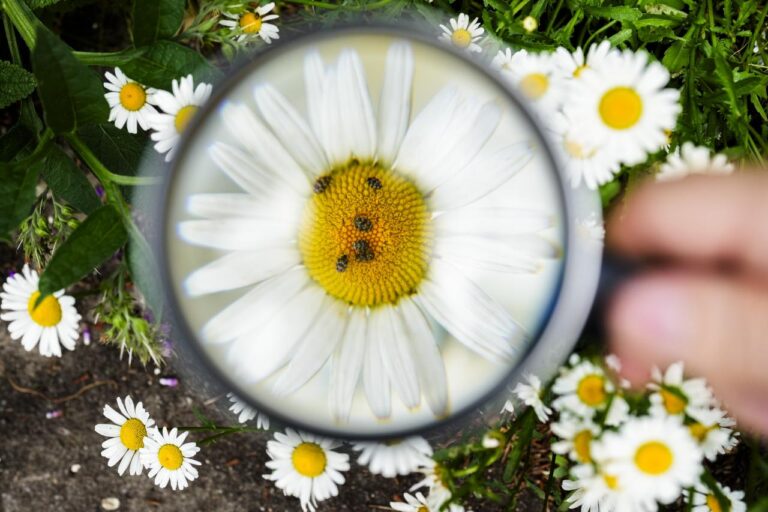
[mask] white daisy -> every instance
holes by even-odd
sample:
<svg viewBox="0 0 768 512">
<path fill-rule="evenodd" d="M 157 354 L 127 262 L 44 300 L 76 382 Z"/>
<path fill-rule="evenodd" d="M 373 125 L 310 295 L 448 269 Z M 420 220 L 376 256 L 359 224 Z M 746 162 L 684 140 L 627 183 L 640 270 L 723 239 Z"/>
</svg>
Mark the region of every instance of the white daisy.
<svg viewBox="0 0 768 512">
<path fill-rule="evenodd" d="M 601 438 L 592 444 L 593 458 L 600 463 L 604 472 L 616 476 L 621 483 L 631 488 L 634 494 L 653 497 L 663 504 L 669 504 L 679 497 L 682 489 L 692 486 L 697 482 L 702 471 L 702 452 L 686 428 L 676 417 L 650 417 L 634 418 L 623 425 L 618 432 L 605 432 Z"/>
<path fill-rule="evenodd" d="M 616 55 L 620 52 L 611 46 L 609 40 L 603 40 L 600 44 L 595 43 L 591 45 L 585 58 L 584 52 L 580 46 L 574 52 L 570 52 L 566 49 L 562 47 L 557 48 L 553 58 L 565 77 L 569 77 L 575 79 L 579 79 L 582 75 L 583 71 L 587 69 L 599 70 L 605 65 L 608 55 Z"/>
<path fill-rule="evenodd" d="M 198 477 L 198 472 L 195 466 L 202 464 L 193 458 L 201 449 L 193 442 L 184 443 L 189 432 L 178 434 L 176 427 L 169 432 L 165 426 L 161 431 L 156 428 L 151 429 L 148 436 L 144 441 L 144 447 L 140 452 L 142 462 L 149 471 L 148 476 L 154 479 L 155 484 L 164 489 L 170 481 L 172 490 L 182 490 L 188 487 L 189 483 Z"/>
<path fill-rule="evenodd" d="M 729 507 L 725 509 L 720 506 L 720 503 L 712 490 L 701 484 L 697 485 L 691 498 L 692 512 L 746 512 L 747 508 L 744 499 L 745 493 L 742 491 L 732 491 L 728 486 L 723 486 L 718 483 L 717 486 L 722 493 L 727 499 L 729 503 Z"/>
<path fill-rule="evenodd" d="M 669 79 L 669 72 L 658 62 L 648 63 L 648 54 L 643 51 L 636 53 L 626 50 L 622 53 L 607 55 L 603 66 L 597 69 L 585 69 L 578 80 L 572 80 L 568 103 L 563 106 L 567 116 L 579 124 L 581 129 L 595 146 L 603 146 L 614 151 L 617 158 L 627 165 L 642 163 L 648 154 L 659 150 L 666 142 L 666 130 L 673 130 L 681 108 L 678 102 L 679 91 L 672 89 L 663 89 Z"/>
<path fill-rule="evenodd" d="M 568 455 L 571 460 L 584 464 L 592 462 L 591 451 L 591 445 L 593 440 L 600 435 L 601 429 L 590 419 L 581 418 L 566 414 L 560 417 L 558 421 L 551 424 L 551 429 L 552 433 L 559 437 L 560 441 L 553 443 L 551 447 L 552 451 L 557 454 Z"/>
<path fill-rule="evenodd" d="M 592 214 L 584 218 L 578 219 L 576 224 L 577 234 L 581 240 L 589 242 L 597 242 L 602 245 L 605 237 L 605 229 L 603 220 L 598 221 L 597 216 L 594 212 Z M 607 356 L 605 359 L 607 365 L 610 367 L 613 362 L 619 360 L 612 356 Z M 619 370 L 615 368 L 611 368 L 618 373 Z"/>
<path fill-rule="evenodd" d="M 119 129 L 126 125 L 128 132 L 133 134 L 137 133 L 137 124 L 144 130 L 149 130 L 151 125 L 151 119 L 157 112 L 153 106 L 156 90 L 145 86 L 127 77 L 117 66 L 112 74 L 110 71 L 105 72 L 106 81 L 103 86 L 109 91 L 104 95 L 110 107 L 110 113 L 108 121 L 114 121 L 115 127 Z"/>
<path fill-rule="evenodd" d="M 222 11 L 223 16 L 227 18 L 220 21 L 219 24 L 230 28 L 238 34 L 237 42 L 240 42 L 257 37 L 261 38 L 265 43 L 269 44 L 272 40 L 279 39 L 279 27 L 267 21 L 278 19 L 278 15 L 269 13 L 273 11 L 275 7 L 275 3 L 271 2 L 251 10 L 232 12 Z"/>
<path fill-rule="evenodd" d="M 227 396 L 232 404 L 229 409 L 231 411 L 238 416 L 239 423 L 245 423 L 255 418 L 257 428 L 269 430 L 269 417 L 264 414 L 259 412 L 248 405 L 232 393 L 228 393 Z"/>
<path fill-rule="evenodd" d="M 430 459 L 421 467 L 416 471 L 423 474 L 424 478 L 412 486 L 409 490 L 412 492 L 422 488 L 428 488 L 430 496 L 437 495 L 446 499 L 450 498 L 451 494 L 444 480 L 443 467 L 437 462 L 432 459 Z"/>
<path fill-rule="evenodd" d="M 697 441 L 705 456 L 708 460 L 713 461 L 721 454 L 727 453 L 735 447 L 738 443 L 738 433 L 732 429 L 736 426 L 736 422 L 732 418 L 728 417 L 724 411 L 716 407 L 705 411 L 698 411 L 693 421 L 687 425 L 692 436 Z"/>
<path fill-rule="evenodd" d="M 390 478 L 400 475 L 406 475 L 415 471 L 426 463 L 432 455 L 433 450 L 425 438 L 418 436 L 380 443 L 372 442 L 357 442 L 352 444 L 352 448 L 361 453 L 357 461 L 360 465 L 368 466 L 369 471 L 373 474 L 380 474 L 385 477 Z"/>
<path fill-rule="evenodd" d="M 465 508 L 460 505 L 453 503 L 443 510 L 442 506 L 445 500 L 430 493 L 429 497 L 425 497 L 422 493 L 418 492 L 414 495 L 404 492 L 405 503 L 401 502 L 390 502 L 390 507 L 397 512 L 441 512 L 444 510 L 447 512 L 464 512 Z"/>
<path fill-rule="evenodd" d="M 492 67 L 500 71 L 510 71 L 511 69 L 513 56 L 515 52 L 511 48 L 507 47 L 508 48 L 498 50 L 497 55 L 493 59 L 491 63 Z"/>
<path fill-rule="evenodd" d="M 579 417 L 591 418 L 595 412 L 605 410 L 615 390 L 615 387 L 602 368 L 587 360 L 580 361 L 572 368 L 564 369 L 562 374 L 553 382 L 552 391 L 559 397 L 552 402 L 553 407 L 560 412 L 568 411 Z"/>
<path fill-rule="evenodd" d="M 570 479 L 565 479 L 562 484 L 563 489 L 571 492 L 566 501 L 570 504 L 571 509 L 578 508 L 583 512 L 655 512 L 658 507 L 653 497 L 646 496 L 633 492 L 632 488 L 620 481 L 615 475 L 603 472 L 591 464 L 579 464 L 570 469 Z"/>
<path fill-rule="evenodd" d="M 267 442 L 267 453 L 271 460 L 265 464 L 273 472 L 262 477 L 271 480 L 286 494 L 300 499 L 302 511 L 315 510 L 318 502 L 325 500 L 338 494 L 338 486 L 346 482 L 342 473 L 350 470 L 349 455 L 333 450 L 341 445 L 339 442 L 286 428 L 285 433 L 275 432 L 274 439 Z"/>
<path fill-rule="evenodd" d="M 444 25 L 439 25 L 443 32 L 440 36 L 441 39 L 450 43 L 459 48 L 464 49 L 470 52 L 481 52 L 482 48 L 477 44 L 483 35 L 484 31 L 478 18 L 474 18 L 471 23 L 468 14 L 460 13 L 457 19 L 449 19 L 450 29 Z"/>
<path fill-rule="evenodd" d="M 660 171 L 656 175 L 657 181 L 669 181 L 682 178 L 691 174 L 708 174 L 721 175 L 733 173 L 734 165 L 730 163 L 725 155 L 719 153 L 712 156 L 709 148 L 695 145 L 691 142 L 686 142 L 680 147 L 676 148 L 675 152 L 668 155 L 666 162 L 660 166 Z"/>
<path fill-rule="evenodd" d="M 705 379 L 701 378 L 689 379 L 684 379 L 684 367 L 682 362 L 678 362 L 669 366 L 663 376 L 659 368 L 655 367 L 651 371 L 652 381 L 647 387 L 655 392 L 650 395 L 651 414 L 664 415 L 681 415 L 686 414 L 692 417 L 697 417 L 701 413 L 708 410 L 715 405 L 715 398 Z"/>
<path fill-rule="evenodd" d="M 103 413 L 113 424 L 99 424 L 95 426 L 95 431 L 101 435 L 110 438 L 102 443 L 103 450 L 100 455 L 108 459 L 108 466 L 111 467 L 120 462 L 117 473 L 121 475 L 129 468 L 129 475 L 140 475 L 143 469 L 140 455 L 140 451 L 143 447 L 149 430 L 155 423 L 144 409 L 141 402 L 133 403 L 131 396 L 126 396 L 123 402 L 118 396 L 117 401 L 119 412 L 115 411 L 110 405 L 105 405 Z"/>
<path fill-rule="evenodd" d="M 272 85 L 260 83 L 253 92 L 261 117 L 244 104 L 225 103 L 220 110 L 232 143 L 214 142 L 209 153 L 214 163 L 247 193 L 194 194 L 186 204 L 190 213 L 204 218 L 180 222 L 180 237 L 190 243 L 224 251 L 225 255 L 187 276 L 185 290 L 194 296 L 255 285 L 251 290 L 208 321 L 201 334 L 208 342 L 229 344 L 228 361 L 249 382 L 259 382 L 279 372 L 271 385 L 274 393 L 287 396 L 299 389 L 330 361 L 330 409 L 337 420 L 347 421 L 357 384 L 360 379 L 373 414 L 383 419 L 391 415 L 391 389 L 410 410 L 425 400 L 434 415 L 445 415 L 449 403 L 444 364 L 437 342 L 445 331 L 479 355 L 493 362 L 509 361 L 527 336 L 508 311 L 470 278 L 478 269 L 501 273 L 538 271 L 541 258 L 558 256 L 557 248 L 537 234 L 552 224 L 543 214 L 507 207 L 487 207 L 482 199 L 527 164 L 532 153 L 527 143 L 510 144 L 494 152 L 483 148 L 496 129 L 501 113 L 497 102 L 465 98 L 450 86 L 437 94 L 409 124 L 414 56 L 409 45 L 397 42 L 389 48 L 377 120 L 358 53 L 344 48 L 335 64 L 327 67 L 317 52 L 309 52 L 304 63 L 309 123 Z"/>
<path fill-rule="evenodd" d="M 537 109 L 539 113 L 546 117 L 559 108 L 566 92 L 566 83 L 551 53 L 530 53 L 525 50 L 519 50 L 512 56 L 508 71 L 503 71 L 503 76 L 514 86 L 520 90 L 523 94 Z"/>
<path fill-rule="evenodd" d="M 39 277 L 37 272 L 25 264 L 21 273 L 15 273 L 8 278 L 3 285 L 3 291 L 0 296 L 1 319 L 9 323 L 8 328 L 12 340 L 20 340 L 25 350 L 30 351 L 39 343 L 39 354 L 48 357 L 53 356 L 62 357 L 62 346 L 70 351 L 75 349 L 75 344 L 79 337 L 78 324 L 81 317 L 76 311 L 74 298 L 64 294 L 64 290 L 60 290 L 44 298 L 37 304 L 40 294 L 38 290 Z"/>
<path fill-rule="evenodd" d="M 538 420 L 543 423 L 547 421 L 552 410 L 543 403 L 541 396 L 542 392 L 540 379 L 534 375 L 530 374 L 525 377 L 528 383 L 519 382 L 512 392 L 526 405 L 533 408 Z"/>
<path fill-rule="evenodd" d="M 177 81 L 175 78 L 172 82 L 172 93 L 161 90 L 154 92 L 155 103 L 163 113 L 158 113 L 151 117 L 152 140 L 156 141 L 155 150 L 162 154 L 166 153 L 165 161 L 170 161 L 174 154 L 182 133 L 200 106 L 206 102 L 210 96 L 212 89 L 212 85 L 205 83 L 201 83 L 195 88 L 192 75 L 188 75 Z"/>
</svg>

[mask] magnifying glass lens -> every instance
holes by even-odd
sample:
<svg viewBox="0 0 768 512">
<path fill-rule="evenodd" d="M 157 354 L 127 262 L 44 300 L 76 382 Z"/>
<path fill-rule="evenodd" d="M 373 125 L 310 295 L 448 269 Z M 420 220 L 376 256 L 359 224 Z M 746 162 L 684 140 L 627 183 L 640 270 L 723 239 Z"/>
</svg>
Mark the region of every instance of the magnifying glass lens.
<svg viewBox="0 0 768 512">
<path fill-rule="evenodd" d="M 561 182 L 551 157 L 528 113 L 491 72 L 430 40 L 385 31 L 345 30 L 296 40 L 265 53 L 219 91 L 191 128 L 175 162 L 166 208 L 166 264 L 174 298 L 190 341 L 200 350 L 214 374 L 260 410 L 300 427 L 344 437 L 397 435 L 421 429 L 466 411 L 503 385 L 527 354 L 546 324 L 562 282 L 565 230 Z"/>
</svg>

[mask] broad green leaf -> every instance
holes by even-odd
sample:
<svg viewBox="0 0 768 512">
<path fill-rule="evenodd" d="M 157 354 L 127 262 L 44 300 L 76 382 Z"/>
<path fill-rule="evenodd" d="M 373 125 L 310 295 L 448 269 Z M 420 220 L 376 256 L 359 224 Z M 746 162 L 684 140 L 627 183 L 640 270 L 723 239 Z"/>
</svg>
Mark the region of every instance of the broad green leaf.
<svg viewBox="0 0 768 512">
<path fill-rule="evenodd" d="M 67 287 L 81 279 L 113 255 L 127 241 L 127 234 L 119 213 L 110 205 L 105 205 L 95 211 L 81 224 L 55 252 L 40 278 L 39 287 L 41 297 Z"/>
<path fill-rule="evenodd" d="M 65 201 L 75 208 L 86 214 L 90 214 L 102 205 L 92 186 L 82 170 L 77 167 L 72 160 L 59 147 L 55 147 L 50 150 L 43 163 L 42 170 L 42 177 L 57 198 Z"/>
<path fill-rule="evenodd" d="M 142 154 L 147 146 L 149 139 L 145 134 L 130 134 L 126 131 L 118 129 L 111 124 L 101 124 L 82 128 L 78 133 L 83 142 L 88 146 L 103 164 L 112 172 L 123 175 L 135 175 L 138 170 Z"/>
<path fill-rule="evenodd" d="M 35 190 L 40 166 L 36 165 L 29 167 L 12 165 L 12 163 L 1 163 L 0 168 L 0 238 L 8 238 L 8 233 L 17 227 L 20 222 L 28 215 L 35 199 Z"/>
<path fill-rule="evenodd" d="M 36 81 L 34 76 L 25 69 L 10 62 L 4 61 L 0 61 L 0 109 L 4 108 L 28 96 L 36 88 Z"/>
<path fill-rule="evenodd" d="M 609 42 L 614 46 L 618 46 L 619 45 L 630 38 L 632 37 L 633 31 L 632 29 L 623 29 L 609 38 Z"/>
<path fill-rule="evenodd" d="M 157 40 L 172 37 L 181 26 L 185 7 L 185 0 L 134 0 L 133 11 L 133 37 L 135 46 L 143 46 L 151 44 Z"/>
<path fill-rule="evenodd" d="M 23 155 L 26 151 L 33 149 L 35 140 L 32 132 L 25 126 L 18 124 L 12 127 L 7 133 L 0 138 L 0 162 L 9 162 L 19 155 Z"/>
<path fill-rule="evenodd" d="M 622 22 L 634 21 L 640 19 L 642 12 L 638 9 L 626 6 L 613 6 L 609 7 L 585 7 L 586 12 L 592 15 Z"/>
<path fill-rule="evenodd" d="M 684 41 L 677 41 L 668 47 L 662 59 L 662 64 L 673 74 L 681 70 L 688 61 L 690 51 Z"/>
<path fill-rule="evenodd" d="M 146 48 L 142 55 L 122 65 L 121 69 L 129 76 L 135 80 L 149 86 L 169 90 L 172 80 L 191 74 L 195 79 L 195 83 L 202 81 L 212 83 L 221 78 L 222 73 L 211 65 L 207 60 L 194 50 L 171 41 L 158 41 Z"/>
<path fill-rule="evenodd" d="M 69 48 L 57 37 L 45 28 L 37 30 L 37 41 L 32 54 L 33 69 L 38 80 L 38 91 L 44 110 L 46 123 L 55 133 L 71 132 L 83 125 L 105 122 L 110 112 L 104 96 L 104 91 L 101 81 L 95 73 L 77 60 Z"/>
</svg>

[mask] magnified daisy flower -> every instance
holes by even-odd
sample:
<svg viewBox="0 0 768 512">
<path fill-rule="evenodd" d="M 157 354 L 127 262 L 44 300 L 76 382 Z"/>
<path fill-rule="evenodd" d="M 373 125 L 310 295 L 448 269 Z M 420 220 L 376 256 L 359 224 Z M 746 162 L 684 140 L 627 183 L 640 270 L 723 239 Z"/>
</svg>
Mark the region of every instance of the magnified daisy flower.
<svg viewBox="0 0 768 512">
<path fill-rule="evenodd" d="M 126 76 L 117 66 L 112 74 L 110 71 L 105 72 L 106 81 L 103 86 L 109 91 L 104 95 L 110 107 L 110 113 L 108 121 L 113 122 L 116 128 L 120 129 L 127 125 L 128 132 L 133 134 L 137 133 L 137 124 L 144 130 L 149 130 L 151 125 L 151 117 L 158 112 L 153 108 L 155 89 L 148 88 Z"/>
<path fill-rule="evenodd" d="M 528 143 L 514 143 L 492 151 L 485 148 L 502 115 L 496 102 L 466 98 L 450 86 L 439 92 L 409 124 L 414 59 L 409 45 L 398 43 L 389 48 L 377 120 L 358 53 L 344 48 L 335 64 L 326 67 L 318 53 L 310 52 L 304 61 L 309 123 L 271 84 L 258 84 L 253 93 L 261 118 L 246 105 L 229 102 L 220 109 L 232 143 L 214 142 L 209 152 L 214 163 L 247 193 L 199 194 L 189 197 L 188 212 L 202 218 L 179 223 L 179 234 L 189 243 L 225 251 L 225 255 L 188 275 L 185 290 L 195 296 L 254 285 L 252 289 L 208 321 L 201 335 L 211 343 L 229 343 L 228 362 L 242 379 L 257 383 L 279 371 L 271 385 L 274 393 L 287 396 L 300 388 L 330 361 L 330 408 L 339 421 L 348 419 L 357 382 L 361 380 L 372 412 L 380 418 L 390 417 L 392 390 L 409 409 L 419 406 L 423 396 L 434 415 L 444 415 L 449 407 L 445 370 L 437 343 L 446 331 L 481 357 L 499 363 L 511 360 L 527 336 L 509 312 L 470 278 L 479 270 L 503 273 L 538 271 L 543 258 L 557 257 L 557 248 L 538 234 L 552 224 L 547 216 L 533 211 L 484 204 L 483 198 L 517 173 L 532 158 Z"/>
<path fill-rule="evenodd" d="M 553 56 L 556 64 L 561 69 L 564 76 L 576 79 L 580 78 L 584 70 L 588 69 L 597 70 L 604 66 L 607 59 L 608 55 L 620 53 L 617 49 L 613 48 L 608 40 L 603 40 L 600 44 L 595 43 L 591 45 L 585 57 L 583 50 L 579 46 L 573 53 L 562 47 L 557 48 Z"/>
<path fill-rule="evenodd" d="M 481 52 L 481 48 L 478 42 L 485 33 L 478 18 L 474 18 L 471 22 L 469 16 L 461 12 L 457 18 L 449 19 L 450 29 L 444 25 L 439 25 L 443 32 L 440 36 L 441 39 L 450 43 L 459 48 L 464 49 L 470 52 Z"/>
<path fill-rule="evenodd" d="M 39 343 L 39 354 L 48 357 L 53 356 L 62 357 L 62 346 L 70 351 L 75 349 L 76 342 L 79 337 L 78 326 L 81 317 L 76 311 L 74 298 L 64 294 L 64 290 L 60 290 L 42 299 L 39 304 L 37 302 L 40 296 L 38 289 L 39 277 L 37 272 L 25 264 L 21 273 L 15 273 L 8 278 L 3 285 L 3 291 L 0 295 L 1 319 L 11 323 L 7 326 L 12 340 L 20 340 L 25 350 L 30 351 Z"/>
<path fill-rule="evenodd" d="M 509 71 L 502 73 L 511 84 L 519 89 L 523 94 L 539 111 L 548 114 L 557 110 L 560 106 L 566 92 L 565 83 L 560 70 L 557 66 L 552 55 L 548 53 L 530 53 L 525 50 L 515 52 L 508 67 Z"/>
<path fill-rule="evenodd" d="M 746 512 L 747 508 L 744 499 L 745 493 L 742 491 L 732 491 L 728 486 L 723 486 L 718 483 L 717 486 L 728 501 L 729 505 L 727 508 L 723 508 L 717 498 L 713 491 L 704 485 L 698 484 L 695 488 L 691 498 L 692 512 Z"/>
<path fill-rule="evenodd" d="M 155 150 L 162 154 L 166 153 L 165 160 L 170 161 L 175 153 L 181 134 L 194 116 L 200 106 L 204 104 L 210 96 L 212 89 L 212 85 L 205 83 L 200 83 L 195 87 L 192 75 L 188 75 L 178 81 L 174 79 L 172 83 L 172 93 L 160 89 L 154 93 L 155 103 L 163 112 L 155 114 L 151 119 L 151 126 L 153 130 L 151 136 L 152 140 L 156 141 Z"/>
<path fill-rule="evenodd" d="M 569 118 L 579 122 L 581 128 L 595 145 L 601 145 L 614 151 L 618 159 L 629 166 L 645 161 L 647 154 L 659 150 L 667 141 L 665 130 L 673 130 L 681 108 L 678 102 L 679 90 L 663 88 L 669 80 L 669 73 L 664 66 L 657 62 L 648 63 L 648 54 L 642 51 L 635 53 L 628 50 L 618 54 L 607 54 L 604 64 L 597 69 L 585 69 L 577 80 L 572 80 L 568 103 L 563 106 Z"/>
<path fill-rule="evenodd" d="M 678 498 L 682 490 L 696 484 L 702 471 L 702 453 L 688 431 L 677 418 L 671 417 L 651 417 L 635 418 L 624 424 L 618 432 L 605 432 L 600 440 L 594 442 L 591 449 L 594 459 L 602 462 L 603 470 L 608 474 L 615 475 L 619 482 L 633 489 L 633 493 L 652 497 L 664 504 L 669 504 Z"/>
<path fill-rule="evenodd" d="M 229 409 L 231 411 L 238 416 L 239 423 L 245 423 L 255 418 L 257 428 L 269 430 L 269 418 L 248 405 L 232 393 L 228 393 L 227 396 L 232 404 Z"/>
<path fill-rule="evenodd" d="M 141 458 L 144 465 L 149 471 L 148 476 L 154 479 L 154 484 L 164 489 L 170 481 L 172 490 L 182 490 L 188 487 L 189 483 L 198 477 L 197 465 L 202 464 L 193 458 L 201 449 L 193 442 L 184 443 L 189 432 L 178 434 L 176 427 L 169 432 L 165 426 L 161 431 L 156 428 L 151 429 L 148 436 L 144 442 L 145 446 L 141 450 Z"/>
<path fill-rule="evenodd" d="M 503 71 L 510 71 L 511 69 L 513 56 L 515 52 L 511 48 L 507 48 L 499 50 L 497 54 L 493 59 L 491 63 L 492 67 L 498 70 Z"/>
<path fill-rule="evenodd" d="M 567 491 L 572 491 L 567 500 L 570 504 L 571 509 L 579 508 L 584 512 L 614 511 L 633 512 L 644 512 L 655 511 L 658 507 L 653 497 L 645 496 L 635 492 L 616 476 L 602 471 L 593 464 L 581 464 L 571 468 L 570 473 L 571 478 L 563 481 L 562 488 Z"/>
<path fill-rule="evenodd" d="M 357 461 L 360 465 L 368 466 L 369 471 L 373 474 L 380 474 L 385 477 L 390 478 L 400 475 L 406 475 L 415 471 L 425 463 L 432 455 L 432 449 L 428 442 L 423 437 L 415 436 L 407 438 L 380 443 L 372 442 L 357 442 L 352 444 L 352 448 L 361 453 Z"/>
<path fill-rule="evenodd" d="M 349 455 L 334 451 L 342 443 L 286 428 L 285 433 L 275 432 L 274 439 L 267 442 L 267 452 L 271 460 L 265 464 L 273 472 L 262 477 L 271 480 L 286 494 L 300 499 L 302 511 L 315 511 L 318 502 L 325 500 L 338 494 L 338 486 L 344 483 L 345 479 L 342 473 L 349 470 Z"/>
<path fill-rule="evenodd" d="M 684 367 L 682 362 L 678 362 L 669 366 L 664 374 L 656 366 L 651 371 L 652 381 L 647 387 L 655 392 L 650 395 L 651 407 L 651 414 L 658 414 L 679 415 L 686 414 L 696 418 L 700 412 L 709 410 L 715 403 L 714 396 L 705 379 L 701 378 L 689 379 L 684 379 Z"/>
<path fill-rule="evenodd" d="M 713 157 L 709 148 L 697 146 L 690 142 L 686 142 L 680 147 L 676 148 L 675 152 L 668 155 L 667 160 L 660 167 L 660 172 L 656 174 L 656 180 L 661 181 L 669 181 L 682 178 L 691 174 L 711 174 L 720 175 L 733 173 L 734 165 L 728 161 L 726 155 L 716 153 Z"/>
<path fill-rule="evenodd" d="M 104 449 L 100 454 L 108 460 L 108 466 L 112 467 L 119 462 L 118 474 L 122 475 L 128 468 L 130 476 L 142 474 L 143 466 L 140 455 L 140 451 L 143 447 L 149 431 L 155 423 L 144 409 L 141 402 L 134 403 L 130 396 L 126 396 L 123 402 L 118 396 L 117 401 L 119 412 L 115 411 L 110 405 L 105 405 L 103 413 L 113 424 L 99 424 L 95 426 L 96 433 L 109 438 L 101 444 Z"/>
<path fill-rule="evenodd" d="M 275 7 L 275 3 L 271 2 L 252 10 L 247 10 L 240 12 L 221 12 L 227 19 L 220 20 L 219 24 L 223 26 L 229 27 L 235 32 L 239 34 L 237 41 L 242 42 L 255 36 L 261 38 L 264 42 L 268 44 L 275 39 L 279 39 L 279 28 L 275 25 L 267 22 L 278 18 L 277 14 L 268 14 L 273 11 Z"/>
<path fill-rule="evenodd" d="M 584 464 L 592 462 L 591 451 L 591 445 L 593 440 L 599 436 L 601 429 L 590 419 L 579 418 L 568 414 L 564 414 L 560 418 L 558 422 L 552 423 L 551 427 L 552 433 L 562 439 L 552 444 L 551 449 L 555 453 L 569 456 L 571 460 Z"/>
<path fill-rule="evenodd" d="M 732 429 L 736 426 L 736 422 L 732 418 L 728 417 L 724 411 L 718 408 L 713 408 L 705 411 L 698 411 L 694 420 L 687 426 L 693 438 L 697 441 L 705 456 L 709 461 L 714 461 L 718 455 L 726 453 L 733 449 L 738 443 L 738 433 Z"/>
<path fill-rule="evenodd" d="M 534 375 L 530 374 L 525 377 L 528 382 L 527 384 L 522 382 L 518 383 L 513 391 L 524 404 L 533 408 L 538 419 L 542 422 L 546 422 L 553 411 L 543 403 L 541 396 L 542 392 L 540 379 Z"/>
</svg>

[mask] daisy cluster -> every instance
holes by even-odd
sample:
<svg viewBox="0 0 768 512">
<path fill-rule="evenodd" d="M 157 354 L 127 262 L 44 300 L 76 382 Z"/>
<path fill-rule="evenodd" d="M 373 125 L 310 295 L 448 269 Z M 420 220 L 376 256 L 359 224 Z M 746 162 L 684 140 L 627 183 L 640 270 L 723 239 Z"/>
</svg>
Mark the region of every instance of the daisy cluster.
<svg viewBox="0 0 768 512">
<path fill-rule="evenodd" d="M 643 394 L 630 393 L 628 384 L 617 379 L 618 361 L 610 356 L 603 363 L 573 355 L 550 387 L 551 408 L 544 404 L 546 392 L 535 377 L 517 387 L 514 392 L 522 402 L 533 408 L 540 421 L 545 422 L 555 413 L 558 418 L 549 426 L 556 440 L 551 446 L 552 451 L 569 459 L 568 478 L 563 481 L 563 489 L 572 492 L 568 498 L 571 507 L 586 511 L 656 511 L 660 505 L 668 505 L 683 497 L 698 511 L 719 510 L 744 510 L 743 492 L 706 484 L 704 460 L 712 461 L 734 448 L 737 442 L 735 422 L 723 411 L 704 379 L 685 379 L 682 363 L 673 364 L 664 372 L 654 368 L 651 382 Z M 718 499 L 729 501 L 726 509 Z"/>
<path fill-rule="evenodd" d="M 624 166 L 634 166 L 648 161 L 650 156 L 669 150 L 671 138 L 681 109 L 678 90 L 666 87 L 671 77 L 668 71 L 660 62 L 650 61 L 646 51 L 618 50 L 605 40 L 591 45 L 587 51 L 579 47 L 573 51 L 560 47 L 552 52 L 533 53 L 523 49 L 515 51 L 508 47 L 499 49 L 491 61 L 491 66 L 527 99 L 550 137 L 553 146 L 558 153 L 573 187 L 578 187 L 582 182 L 592 189 L 612 181 Z M 733 168 L 722 154 L 711 159 L 708 148 L 696 148 L 689 142 L 670 154 L 660 170 L 659 179 L 668 179 L 696 172 L 730 172 Z M 465 14 L 460 14 L 447 26 L 441 25 L 441 39 L 468 52 L 479 54 L 498 45 L 485 38 L 479 18 L 472 20 Z"/>
</svg>

